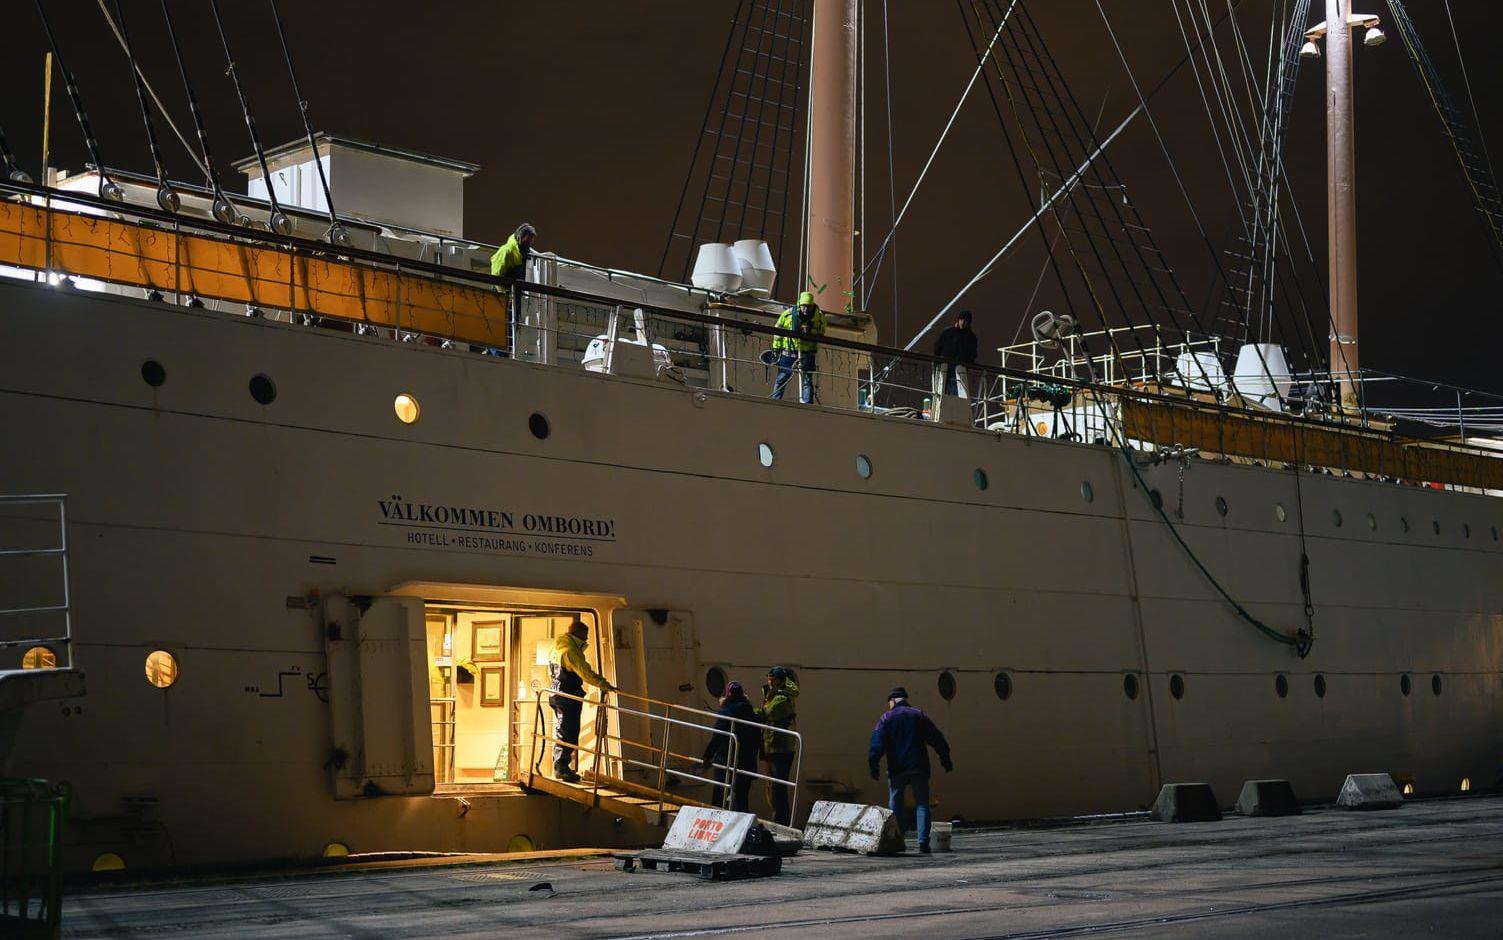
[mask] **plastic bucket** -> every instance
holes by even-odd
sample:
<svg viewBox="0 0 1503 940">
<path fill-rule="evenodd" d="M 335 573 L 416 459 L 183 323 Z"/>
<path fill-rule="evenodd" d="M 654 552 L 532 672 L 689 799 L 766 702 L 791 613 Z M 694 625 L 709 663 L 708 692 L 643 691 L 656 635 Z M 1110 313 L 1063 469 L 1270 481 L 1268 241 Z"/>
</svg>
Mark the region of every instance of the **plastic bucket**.
<svg viewBox="0 0 1503 940">
<path fill-rule="evenodd" d="M 952 834 L 952 822 L 933 822 L 931 826 L 931 847 L 934 852 L 952 852 L 951 842 Z"/>
</svg>

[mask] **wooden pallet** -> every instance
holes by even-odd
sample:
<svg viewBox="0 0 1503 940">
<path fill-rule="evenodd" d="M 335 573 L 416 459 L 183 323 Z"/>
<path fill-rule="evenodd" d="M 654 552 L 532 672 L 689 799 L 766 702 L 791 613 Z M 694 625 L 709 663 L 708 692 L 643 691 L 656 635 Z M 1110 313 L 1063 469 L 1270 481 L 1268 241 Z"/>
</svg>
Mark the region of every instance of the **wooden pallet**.
<svg viewBox="0 0 1503 940">
<path fill-rule="evenodd" d="M 729 880 L 779 874 L 782 866 L 782 857 L 770 856 L 730 855 L 682 850 L 651 849 L 632 853 L 613 853 L 618 871 L 633 872 L 639 869 L 687 873 L 709 880 Z"/>
</svg>

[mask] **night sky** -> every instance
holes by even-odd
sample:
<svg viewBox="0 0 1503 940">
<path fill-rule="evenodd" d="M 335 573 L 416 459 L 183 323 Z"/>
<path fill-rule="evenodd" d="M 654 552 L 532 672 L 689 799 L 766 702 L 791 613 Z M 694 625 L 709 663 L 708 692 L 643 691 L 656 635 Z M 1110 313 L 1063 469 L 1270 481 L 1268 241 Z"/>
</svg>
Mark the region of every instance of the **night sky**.
<svg viewBox="0 0 1503 940">
<path fill-rule="evenodd" d="M 498 2 L 359 0 L 280 1 L 316 128 L 480 163 L 467 188 L 467 235 L 496 242 L 525 218 L 540 227 L 539 247 L 586 260 L 655 274 L 737 0 Z M 1439 123 L 1404 49 L 1390 29 L 1390 43 L 1356 50 L 1360 298 L 1363 366 L 1503 392 L 1503 373 L 1492 364 L 1503 345 L 1503 284 Z M 978 85 L 898 234 L 898 337 L 888 269 L 870 303 L 884 343 L 902 344 L 990 257 L 1029 214 L 990 104 Z M 959 12 L 949 0 L 891 0 L 896 190 L 903 201 L 975 65 Z M 93 0 L 45 0 L 66 60 L 76 73 L 107 164 L 149 173 L 151 166 L 124 59 Z M 1140 121 L 1112 145 L 1110 155 L 1195 305 L 1205 306 L 1213 267 L 1146 121 Z M 1112 128 L 1137 103 L 1092 0 L 1033 0 L 1028 5 L 1084 109 Z M 1150 105 L 1213 243 L 1225 248 L 1238 217 L 1193 78 L 1186 70 Z M 300 121 L 265 1 L 221 0 L 257 124 L 268 146 L 302 135 Z M 39 166 L 42 57 L 48 46 L 31 3 L 13 3 L 0 46 L 0 124 L 26 170 Z M 228 164 L 251 152 L 206 2 L 173 2 L 220 172 L 231 193 L 244 188 Z M 1317 262 L 1325 260 L 1323 64 L 1303 68 L 1285 157 Z M 968 297 L 984 351 L 1012 341 L 1022 319 L 1051 304 L 1047 291 L 1025 308 L 1045 255 L 1037 237 L 1029 237 Z M 1485 135 L 1503 159 L 1503 76 L 1490 43 L 1503 32 L 1503 4 L 1484 0 L 1451 0 Z M 1170 0 L 1110 0 L 1105 4 L 1141 86 L 1151 87 L 1185 52 Z M 186 132 L 191 127 L 157 0 L 122 0 L 141 63 Z M 869 97 L 867 230 L 874 244 L 887 230 L 886 142 L 880 86 Z M 1468 108 L 1443 0 L 1410 0 L 1410 13 L 1456 100 Z M 77 170 L 86 162 L 81 137 L 59 82 L 55 89 L 53 165 Z M 1238 20 L 1261 69 L 1272 0 L 1242 0 Z M 172 175 L 192 182 L 198 177 L 182 148 L 159 126 Z M 881 48 L 874 45 L 867 65 L 874 85 L 881 85 Z M 1389 18 L 1386 2 L 1368 0 L 1357 8 Z M 870 0 L 869 31 L 880 30 L 880 2 Z M 1306 289 L 1322 293 L 1305 263 Z M 1216 17 L 1227 0 L 1205 0 Z"/>
</svg>

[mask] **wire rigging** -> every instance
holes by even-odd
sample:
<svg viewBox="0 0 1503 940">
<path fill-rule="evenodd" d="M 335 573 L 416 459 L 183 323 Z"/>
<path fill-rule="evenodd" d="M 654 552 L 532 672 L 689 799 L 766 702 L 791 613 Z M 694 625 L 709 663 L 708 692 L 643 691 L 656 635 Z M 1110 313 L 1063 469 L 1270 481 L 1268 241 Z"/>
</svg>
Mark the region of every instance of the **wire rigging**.
<svg viewBox="0 0 1503 940">
<path fill-rule="evenodd" d="M 349 241 L 348 234 L 339 221 L 322 160 L 319 155 L 316 137 L 309 112 L 308 102 L 301 93 L 283 23 L 276 0 L 268 0 L 271 13 L 282 51 L 308 144 L 328 213 L 330 226 L 324 237 L 334 244 L 347 245 Z"/>
<path fill-rule="evenodd" d="M 170 184 L 151 115 L 147 92 L 130 42 L 121 0 L 114 0 L 115 17 L 111 24 L 117 26 L 131 72 L 132 82 L 140 109 L 149 149 L 158 183 L 156 201 L 163 210 L 170 213 L 177 213 L 181 206 L 181 197 Z"/>
<path fill-rule="evenodd" d="M 160 0 L 169 39 L 174 51 L 200 145 L 202 159 L 201 166 L 205 171 L 208 183 L 213 195 L 211 211 L 215 219 L 226 225 L 242 222 L 242 217 L 222 189 L 212 156 L 207 131 L 198 99 L 193 89 L 176 31 L 169 0 Z"/>
<path fill-rule="evenodd" d="M 292 221 L 282 210 L 275 193 L 275 187 L 245 91 L 240 81 L 238 70 L 221 14 L 218 0 L 208 0 L 225 56 L 228 74 L 234 87 L 255 155 L 262 173 L 271 210 L 268 220 L 268 226 L 274 233 L 285 236 L 292 233 Z"/>
<path fill-rule="evenodd" d="M 52 49 L 82 132 L 87 150 L 99 176 L 99 197 L 115 201 L 122 201 L 124 197 L 123 189 L 110 178 L 100 153 L 99 146 L 91 127 L 74 74 L 67 67 L 45 11 L 43 0 L 35 0 L 36 9 Z"/>
</svg>

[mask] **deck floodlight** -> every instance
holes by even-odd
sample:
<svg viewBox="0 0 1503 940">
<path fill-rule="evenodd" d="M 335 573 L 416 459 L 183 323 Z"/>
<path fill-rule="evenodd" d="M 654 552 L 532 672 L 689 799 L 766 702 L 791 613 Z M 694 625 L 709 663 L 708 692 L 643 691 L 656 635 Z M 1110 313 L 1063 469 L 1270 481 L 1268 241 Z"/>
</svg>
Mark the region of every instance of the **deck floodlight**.
<svg viewBox="0 0 1503 940">
<path fill-rule="evenodd" d="M 1304 58 L 1318 58 L 1322 55 L 1319 46 L 1312 40 L 1307 40 L 1300 49 L 1300 56 Z"/>
<path fill-rule="evenodd" d="M 1386 40 L 1386 35 L 1378 26 L 1373 26 L 1366 29 L 1363 41 L 1365 46 L 1374 47 L 1383 44 Z"/>
</svg>

